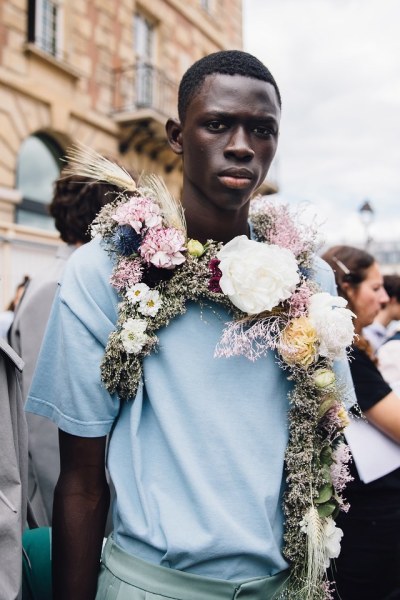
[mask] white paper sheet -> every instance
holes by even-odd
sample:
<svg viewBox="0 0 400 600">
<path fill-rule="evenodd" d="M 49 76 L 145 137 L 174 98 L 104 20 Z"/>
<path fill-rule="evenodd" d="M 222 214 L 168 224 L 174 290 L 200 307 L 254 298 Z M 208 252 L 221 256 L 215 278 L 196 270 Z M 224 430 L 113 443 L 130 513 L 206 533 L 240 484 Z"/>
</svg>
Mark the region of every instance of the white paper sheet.
<svg viewBox="0 0 400 600">
<path fill-rule="evenodd" d="M 375 427 L 363 419 L 360 418 L 356 419 L 353 418 L 345 431 L 346 439 L 350 447 L 360 479 L 366 483 L 373 481 L 391 472 L 400 467 L 400 445 L 395 442 Z"/>
</svg>

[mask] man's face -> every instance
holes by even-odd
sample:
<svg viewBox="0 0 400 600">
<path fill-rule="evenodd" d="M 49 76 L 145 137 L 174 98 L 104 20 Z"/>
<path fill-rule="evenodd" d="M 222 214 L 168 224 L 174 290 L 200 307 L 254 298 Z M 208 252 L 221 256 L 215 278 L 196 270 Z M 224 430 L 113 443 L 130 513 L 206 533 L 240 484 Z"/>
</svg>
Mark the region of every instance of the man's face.
<svg viewBox="0 0 400 600">
<path fill-rule="evenodd" d="M 185 121 L 182 127 L 181 138 L 183 160 L 185 201 L 193 201 L 203 205 L 210 203 L 221 210 L 238 210 L 246 204 L 254 191 L 264 180 L 276 151 L 279 127 L 280 110 L 275 89 L 270 83 L 247 77 L 216 74 L 207 77 L 201 88 L 189 104 Z"/>
</svg>

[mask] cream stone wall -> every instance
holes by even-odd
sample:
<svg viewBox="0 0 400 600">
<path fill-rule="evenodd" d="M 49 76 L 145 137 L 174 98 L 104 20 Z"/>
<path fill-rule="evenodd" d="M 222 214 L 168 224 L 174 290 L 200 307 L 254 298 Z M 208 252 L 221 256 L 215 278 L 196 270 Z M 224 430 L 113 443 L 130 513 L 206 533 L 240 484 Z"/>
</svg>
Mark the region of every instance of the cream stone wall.
<svg viewBox="0 0 400 600">
<path fill-rule="evenodd" d="M 152 158 L 149 152 L 137 152 L 133 147 L 121 155 L 119 145 L 129 131 L 129 120 L 124 121 L 115 114 L 116 71 L 135 64 L 133 18 L 137 10 L 151 19 L 156 33 L 155 66 L 173 82 L 178 83 L 183 73 L 196 59 L 218 49 L 242 47 L 242 23 L 241 0 L 212 0 L 209 12 L 202 9 L 200 0 L 101 0 L 63 0 L 60 4 L 63 14 L 63 51 L 60 57 L 54 58 L 39 48 L 37 44 L 28 42 L 28 2 L 24 0 L 0 0 L 0 310 L 10 301 L 15 287 L 25 274 L 33 275 L 49 263 L 58 241 L 56 234 L 15 224 L 15 208 L 21 199 L 20 194 L 15 188 L 17 158 L 22 142 L 32 134 L 47 133 L 64 149 L 75 142 L 80 141 L 111 157 L 138 173 L 142 171 L 155 172 L 163 176 L 174 194 L 179 195 L 181 187 L 181 172 L 179 163 L 166 147 Z M 166 115 L 161 115 L 158 127 L 161 132 Z"/>
</svg>

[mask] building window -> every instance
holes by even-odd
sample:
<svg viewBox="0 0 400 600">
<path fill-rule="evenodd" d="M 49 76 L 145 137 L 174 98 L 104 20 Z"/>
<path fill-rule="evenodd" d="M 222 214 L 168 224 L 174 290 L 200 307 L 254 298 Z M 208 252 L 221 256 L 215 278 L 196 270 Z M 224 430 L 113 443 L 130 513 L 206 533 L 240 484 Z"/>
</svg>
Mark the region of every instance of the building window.
<svg viewBox="0 0 400 600">
<path fill-rule="evenodd" d="M 59 58 L 62 56 L 62 5 L 60 0 L 29 0 L 28 9 L 28 40 L 50 55 Z"/>
<path fill-rule="evenodd" d="M 138 108 L 145 107 L 151 107 L 153 103 L 154 67 L 154 44 L 155 32 L 154 25 L 150 20 L 140 13 L 135 14 L 134 29 L 134 49 L 136 57 L 136 105 Z"/>
<path fill-rule="evenodd" d="M 43 229 L 54 230 L 53 218 L 48 214 L 48 207 L 53 195 L 53 183 L 60 173 L 62 163 L 61 159 L 63 152 L 59 145 L 49 136 L 42 134 L 38 134 L 28 137 L 22 144 L 18 156 L 16 174 L 16 187 L 22 194 L 22 201 L 16 211 L 16 223 Z"/>
</svg>

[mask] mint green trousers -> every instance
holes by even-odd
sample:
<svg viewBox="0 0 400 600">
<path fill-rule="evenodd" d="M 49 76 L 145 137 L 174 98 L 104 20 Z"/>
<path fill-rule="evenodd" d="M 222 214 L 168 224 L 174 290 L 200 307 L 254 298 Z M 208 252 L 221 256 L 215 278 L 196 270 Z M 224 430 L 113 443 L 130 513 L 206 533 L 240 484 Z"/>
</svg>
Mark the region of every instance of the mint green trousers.
<svg viewBox="0 0 400 600">
<path fill-rule="evenodd" d="M 23 600 L 52 600 L 52 594 L 51 550 L 51 528 L 47 527 L 39 527 L 41 528 L 28 529 L 24 531 L 22 539 L 23 550 L 22 569 L 22 588 L 23 592 L 22 596 Z"/>
<path fill-rule="evenodd" d="M 237 600 L 272 600 L 277 599 L 282 591 L 289 576 L 289 571 L 285 571 L 271 577 L 251 579 L 241 582 L 234 582 L 203 577 L 151 564 L 130 555 L 116 545 L 110 536 L 107 541 L 103 553 L 96 600 Z"/>
</svg>

